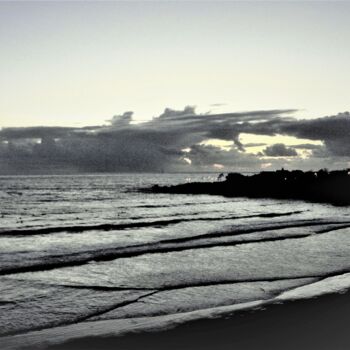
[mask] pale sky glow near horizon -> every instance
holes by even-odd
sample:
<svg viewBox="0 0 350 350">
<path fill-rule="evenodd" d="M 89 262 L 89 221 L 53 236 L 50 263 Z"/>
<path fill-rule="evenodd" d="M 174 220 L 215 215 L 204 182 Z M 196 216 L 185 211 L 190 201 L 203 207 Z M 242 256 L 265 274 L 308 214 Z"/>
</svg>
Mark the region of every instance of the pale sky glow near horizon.
<svg viewBox="0 0 350 350">
<path fill-rule="evenodd" d="M 348 110 L 349 95 L 348 91 L 350 52 L 350 29 L 349 18 L 350 2 L 117 2 L 0 2 L 0 94 L 0 127 L 21 126 L 73 126 L 100 125 L 116 114 L 134 110 L 134 120 L 147 120 L 162 113 L 166 107 L 181 109 L 187 105 L 195 105 L 200 112 L 224 112 L 294 108 L 300 110 L 295 115 L 305 118 L 323 117 Z"/>
</svg>

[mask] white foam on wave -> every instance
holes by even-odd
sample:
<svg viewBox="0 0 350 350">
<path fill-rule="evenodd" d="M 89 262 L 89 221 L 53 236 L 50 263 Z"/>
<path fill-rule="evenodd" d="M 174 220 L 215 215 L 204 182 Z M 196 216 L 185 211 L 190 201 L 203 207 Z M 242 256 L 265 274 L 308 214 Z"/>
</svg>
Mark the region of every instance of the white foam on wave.
<svg viewBox="0 0 350 350">
<path fill-rule="evenodd" d="M 1 338 L 2 350 L 15 350 L 27 347 L 32 347 L 36 349 L 41 349 L 49 346 L 87 337 L 92 337 L 121 336 L 129 333 L 148 332 L 154 332 L 173 328 L 184 323 L 204 319 L 212 319 L 226 317 L 240 311 L 247 311 L 255 309 L 260 309 L 271 304 L 301 299 L 311 298 L 330 293 L 339 293 L 344 292 L 350 288 L 350 273 L 328 278 L 283 292 L 275 298 L 263 300 L 258 300 L 231 305 L 220 306 L 187 312 L 182 312 L 171 314 L 149 317 L 141 317 L 122 319 L 104 320 L 85 322 L 64 326 L 55 327 L 48 329 L 40 330 L 14 336 L 10 336 Z"/>
<path fill-rule="evenodd" d="M 36 331 L 25 334 L 5 337 L 1 338 L 3 350 L 15 350 L 27 347 L 32 347 L 36 349 L 40 349 L 48 347 L 48 346 L 86 337 L 113 336 L 121 336 L 127 333 L 148 331 L 149 332 L 170 329 L 187 322 L 203 319 L 210 319 L 223 317 L 235 312 L 249 310 L 260 307 L 271 302 L 271 300 L 265 301 L 257 300 L 257 301 L 227 306 L 216 307 L 211 309 L 207 309 L 161 316 L 99 321 L 93 322 L 84 322 L 67 326 L 56 327 L 39 331 Z"/>
<path fill-rule="evenodd" d="M 335 293 L 345 293 L 350 287 L 350 273 L 344 274 L 332 277 L 326 278 L 320 281 L 295 288 L 291 290 L 284 292 L 279 296 L 275 299 L 282 301 L 300 299 L 307 299 L 312 298 L 326 294 Z"/>
</svg>

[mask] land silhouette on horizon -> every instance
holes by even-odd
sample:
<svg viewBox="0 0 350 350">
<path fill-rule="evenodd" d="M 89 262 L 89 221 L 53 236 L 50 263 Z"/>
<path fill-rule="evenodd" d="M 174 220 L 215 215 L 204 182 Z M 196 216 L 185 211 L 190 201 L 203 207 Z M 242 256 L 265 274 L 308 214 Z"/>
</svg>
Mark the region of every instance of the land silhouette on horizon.
<svg viewBox="0 0 350 350">
<path fill-rule="evenodd" d="M 220 174 L 217 182 L 197 182 L 168 186 L 161 186 L 157 185 L 145 190 L 155 193 L 194 194 L 201 194 L 220 195 L 230 197 L 269 198 L 299 200 L 304 200 L 313 202 L 328 203 L 335 205 L 350 205 L 350 169 L 329 171 L 325 168 L 317 171 L 287 170 L 283 169 L 275 171 L 265 171 L 252 175 L 245 175 L 238 173 L 229 173 L 226 175 Z"/>
</svg>

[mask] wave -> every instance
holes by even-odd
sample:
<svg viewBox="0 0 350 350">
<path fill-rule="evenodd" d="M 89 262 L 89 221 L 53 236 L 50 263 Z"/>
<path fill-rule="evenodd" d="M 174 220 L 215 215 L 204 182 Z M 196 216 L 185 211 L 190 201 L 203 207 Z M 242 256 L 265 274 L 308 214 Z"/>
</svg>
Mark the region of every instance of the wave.
<svg viewBox="0 0 350 350">
<path fill-rule="evenodd" d="M 272 282 L 286 281 L 295 280 L 308 280 L 307 283 L 319 281 L 322 279 L 337 276 L 341 274 L 348 273 L 350 269 L 343 269 L 338 271 L 330 273 L 326 273 L 323 275 L 312 275 L 290 276 L 286 277 L 282 276 L 272 277 L 256 278 L 244 279 L 246 278 L 229 279 L 225 280 L 199 281 L 191 283 L 180 283 L 172 285 L 166 285 L 155 288 L 130 287 L 112 286 L 86 285 L 66 285 L 68 284 L 59 285 L 57 286 L 62 287 L 76 289 L 88 289 L 96 291 L 135 291 L 133 290 L 142 291 L 155 291 L 159 292 L 179 290 L 179 289 L 194 288 L 215 286 L 222 285 L 242 284 L 249 283 Z"/>
<path fill-rule="evenodd" d="M 192 237 L 178 238 L 151 243 L 109 248 L 58 255 L 51 255 L 43 257 L 41 261 L 32 263 L 28 262 L 28 259 L 17 259 L 17 264 L 12 266 L 5 266 L 0 267 L 0 275 L 6 275 L 27 272 L 45 271 L 59 268 L 79 266 L 94 262 L 98 262 L 109 261 L 121 258 L 128 258 L 148 254 L 164 254 L 172 252 L 216 247 L 223 246 L 236 246 L 245 244 L 297 239 L 302 239 L 315 234 L 322 234 L 330 231 L 318 231 L 282 236 L 265 236 L 249 238 L 249 234 L 257 232 L 271 231 L 286 228 L 331 225 L 336 225 L 332 228 L 345 223 L 333 222 L 313 222 L 315 221 L 307 222 L 303 221 L 298 223 L 281 225 L 276 224 L 262 227 L 225 232 L 218 232 L 209 234 L 204 237 L 201 235 Z M 246 239 L 242 240 L 242 235 L 247 235 Z M 208 238 L 209 235 L 210 240 L 203 240 L 203 238 Z M 223 237 L 227 240 L 221 240 Z M 225 238 L 232 236 L 228 239 Z"/>
<path fill-rule="evenodd" d="M 119 303 L 111 304 L 95 312 L 78 317 L 71 321 L 56 325 L 48 325 L 34 329 L 29 329 L 18 332 L 12 336 L 1 336 L 2 344 L 6 350 L 22 348 L 24 343 L 32 348 L 41 348 L 60 343 L 70 340 L 88 336 L 119 335 L 136 331 L 158 330 L 175 326 L 184 323 L 200 319 L 219 318 L 226 317 L 236 312 L 249 311 L 259 308 L 260 309 L 272 304 L 295 300 L 299 298 L 303 299 L 304 295 L 300 292 L 304 287 L 308 288 L 314 285 L 314 290 L 321 280 L 311 280 L 292 287 L 288 287 L 278 293 L 255 299 L 237 303 L 219 305 L 192 310 L 180 309 L 173 313 L 154 315 L 129 317 L 98 319 L 98 315 L 102 315 L 119 308 L 140 302 L 153 295 L 159 293 L 156 289 L 132 299 Z M 324 290 L 325 294 L 334 292 L 332 281 L 328 281 Z M 313 297 L 312 294 L 307 297 Z M 291 297 L 288 295 L 292 293 Z"/>
<path fill-rule="evenodd" d="M 315 226 L 322 225 L 338 225 L 343 224 L 342 228 L 350 227 L 350 221 L 341 222 L 337 221 L 324 221 L 315 219 L 317 220 L 304 221 L 287 224 L 276 223 L 268 227 L 249 228 L 245 228 L 239 229 L 234 231 L 235 234 L 249 234 L 255 232 L 261 232 L 269 230 L 290 228 L 297 227 Z M 162 241 L 168 243 L 175 241 L 179 243 L 182 242 L 186 242 L 194 240 L 211 238 L 229 236 L 234 232 L 231 231 L 224 232 L 211 232 L 190 237 L 183 237 L 175 239 L 171 239 Z M 326 233 L 329 231 L 323 231 L 317 233 Z"/>
<path fill-rule="evenodd" d="M 86 312 L 76 314 L 68 319 L 64 317 L 60 320 L 56 320 L 39 324 L 31 323 L 16 329 L 9 329 L 0 331 L 1 336 L 16 335 L 36 330 L 47 329 L 56 326 L 72 324 L 85 321 L 98 319 L 99 316 L 107 315 L 111 312 L 139 302 L 143 299 L 159 294 L 159 295 L 170 291 L 194 289 L 193 293 L 198 294 L 204 288 L 225 286 L 238 284 L 243 285 L 247 283 L 255 285 L 255 284 L 268 283 L 269 285 L 266 291 L 263 287 L 264 299 L 270 298 L 272 295 L 277 296 L 284 292 L 320 281 L 322 279 L 316 278 L 305 278 L 301 277 L 291 278 L 286 278 L 282 277 L 281 279 L 262 279 L 235 281 L 226 280 L 212 281 L 210 282 L 181 284 L 150 289 L 132 288 L 124 289 L 116 287 L 106 288 L 101 288 L 90 286 L 53 285 L 52 287 L 58 287 L 62 292 L 62 288 L 66 289 L 85 289 L 100 293 L 106 292 L 106 295 L 112 295 L 108 292 L 117 292 L 121 290 L 134 291 L 138 293 L 131 294 L 123 300 L 113 301 L 106 300 L 106 304 L 96 308 L 92 308 Z M 275 283 L 279 284 L 281 281 L 283 285 L 275 290 L 268 290 Z M 128 318 L 136 318 L 137 316 L 130 315 Z M 148 317 L 153 317 L 155 314 L 149 314 Z M 254 296 L 250 296 L 251 300 L 255 300 Z M 48 286 L 43 283 L 43 287 Z M 203 303 L 202 307 L 206 308 Z M 36 287 L 40 287 L 39 283 Z"/>
<path fill-rule="evenodd" d="M 164 205 L 156 204 L 144 204 L 132 206 L 118 207 L 121 208 L 129 208 L 127 209 L 134 208 L 168 208 L 177 207 L 190 206 L 195 205 L 193 206 L 204 205 L 213 205 L 213 202 L 207 202 L 186 202 L 175 204 L 162 204 Z M 215 201 L 215 204 L 221 204 L 233 202 L 234 201 L 230 201 L 224 200 L 226 201 Z"/>
<path fill-rule="evenodd" d="M 1 337 L 15 335 L 19 335 L 25 333 L 29 331 L 36 331 L 44 329 L 49 329 L 52 327 L 62 326 L 72 324 L 83 322 L 93 317 L 96 317 L 102 315 L 118 308 L 124 307 L 134 303 L 138 302 L 142 299 L 150 296 L 154 294 L 158 293 L 157 289 L 156 291 L 150 291 L 142 293 L 141 295 L 134 298 L 123 300 L 125 301 L 119 301 L 108 305 L 99 309 L 100 310 L 90 312 L 85 314 L 78 315 L 69 320 L 54 323 L 54 324 L 42 326 L 34 327 L 32 326 L 27 328 L 23 328 L 15 331 L 7 331 L 1 333 Z"/>
<path fill-rule="evenodd" d="M 218 307 L 207 309 L 153 317 L 143 317 L 132 319 L 126 319 L 99 321 L 82 322 L 77 324 L 71 324 L 38 330 L 26 333 L 3 337 L 1 339 L 4 350 L 18 350 L 22 348 L 25 343 L 30 349 L 48 348 L 65 342 L 93 336 L 97 337 L 106 335 L 113 336 L 119 336 L 137 331 L 157 331 L 174 327 L 177 325 L 192 321 L 209 318 L 226 316 L 236 311 L 246 311 L 269 304 L 273 300 L 259 300 L 257 301 Z"/>
<path fill-rule="evenodd" d="M 198 284 L 166 288 L 141 289 L 137 289 L 138 292 L 127 297 L 123 300 L 114 301 L 112 300 L 106 300 L 106 304 L 96 308 L 92 308 L 86 312 L 76 314 L 68 318 L 64 317 L 56 320 L 37 324 L 31 322 L 28 324 L 22 324 L 20 328 L 14 329 L 2 329 L 0 332 L 1 336 L 16 335 L 22 334 L 31 331 L 35 331 L 44 329 L 87 321 L 93 321 L 102 316 L 102 317 L 130 305 L 143 302 L 143 299 L 157 295 L 161 295 L 165 292 L 176 290 L 196 289 L 195 294 L 200 293 L 201 288 L 230 285 L 229 281 L 215 281 L 211 283 Z M 308 284 L 318 281 L 318 279 L 308 278 L 306 279 L 292 278 L 273 281 L 277 283 L 284 282 L 283 287 L 278 287 L 274 294 L 273 290 L 268 290 L 262 289 L 264 295 L 264 299 L 270 298 L 272 294 L 280 295 L 281 291 L 285 292 L 297 287 L 301 287 Z M 106 295 L 112 295 L 108 292 L 113 292 L 122 290 L 124 289 L 112 288 L 109 289 L 85 288 L 97 293 L 106 292 Z M 56 285 L 53 287 L 58 287 L 62 292 L 62 288 L 67 289 L 73 288 L 78 289 L 73 286 Z M 252 281 L 253 284 L 257 283 L 259 284 L 269 282 L 269 286 L 273 285 L 268 281 Z M 148 313 L 148 317 L 154 317 L 155 313 Z M 137 318 L 137 313 L 135 316 L 131 315 L 125 318 Z M 203 309 L 207 308 L 205 303 L 201 305 Z M 134 291 L 136 290 L 131 288 L 127 291 Z M 184 306 L 182 311 L 186 311 L 186 306 Z M 250 296 L 250 299 L 254 300 L 254 296 Z M 177 314 L 181 309 L 176 309 Z M 191 309 L 196 310 L 195 305 Z"/>
<path fill-rule="evenodd" d="M 159 227 L 177 224 L 184 222 L 201 221 L 215 221 L 230 220 L 252 218 L 268 218 L 288 216 L 302 213 L 305 211 L 290 211 L 292 212 L 276 213 L 266 213 L 242 216 L 220 217 L 202 217 L 171 219 L 166 220 L 144 221 L 140 221 L 127 223 L 113 224 L 80 225 L 68 226 L 59 226 L 39 228 L 4 230 L 0 231 L 0 236 L 41 235 L 64 232 L 75 233 L 97 230 L 105 231 L 118 230 L 123 230 L 132 228 L 155 227 Z"/>
</svg>

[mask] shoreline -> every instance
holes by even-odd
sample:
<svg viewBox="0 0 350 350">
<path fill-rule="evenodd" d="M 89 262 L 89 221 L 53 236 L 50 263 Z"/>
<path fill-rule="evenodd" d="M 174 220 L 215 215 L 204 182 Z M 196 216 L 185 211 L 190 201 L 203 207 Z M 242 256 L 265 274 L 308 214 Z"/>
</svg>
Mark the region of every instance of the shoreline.
<svg viewBox="0 0 350 350">
<path fill-rule="evenodd" d="M 185 320 L 171 320 L 167 316 L 139 319 L 129 319 L 129 328 L 123 324 L 123 320 L 114 320 L 79 323 L 60 327 L 35 331 L 20 335 L 0 338 L 0 343 L 3 349 L 18 349 L 35 350 L 39 349 L 54 350 L 76 350 L 80 349 L 93 350 L 101 349 L 106 350 L 118 349 L 129 350 L 147 349 L 158 350 L 164 349 L 203 350 L 209 349 L 222 350 L 256 350 L 260 349 L 277 350 L 292 350 L 296 349 L 319 350 L 344 350 L 350 348 L 350 335 L 347 330 L 350 322 L 350 290 L 343 293 L 328 293 L 317 297 L 291 300 L 280 300 L 272 299 L 247 303 L 229 307 L 213 316 L 206 310 L 199 310 L 194 318 L 190 316 Z M 163 318 L 163 323 L 156 322 Z M 118 329 L 121 324 L 124 329 Z"/>
<path fill-rule="evenodd" d="M 44 348 L 50 350 L 104 349 L 108 350 L 117 349 L 129 350 L 144 349 L 181 349 L 185 350 L 204 349 L 226 350 L 230 349 L 245 350 L 259 349 L 280 350 L 304 349 L 313 350 L 344 350 L 350 348 L 350 335 L 348 331 L 348 326 L 350 322 L 350 291 L 343 294 L 329 294 L 310 299 L 302 299 L 285 302 L 278 304 L 270 304 L 258 309 L 239 311 L 230 316 L 213 319 L 206 319 L 191 321 L 181 324 L 174 328 L 151 332 L 130 333 L 123 336 L 109 336 L 85 337 Z"/>
<path fill-rule="evenodd" d="M 174 185 L 162 186 L 156 185 L 141 190 L 148 193 L 190 194 L 193 195 L 203 194 L 212 195 L 218 195 L 227 197 L 265 198 L 276 199 L 300 200 L 317 203 L 324 203 L 331 204 L 335 206 L 346 206 L 350 205 L 350 171 L 347 169 L 328 172 L 322 169 L 316 172 L 312 171 L 304 172 L 300 170 L 289 171 L 284 169 L 273 172 L 264 171 L 253 175 L 245 175 L 238 173 L 228 173 L 226 177 L 221 173 L 216 182 L 191 182 Z"/>
</svg>

